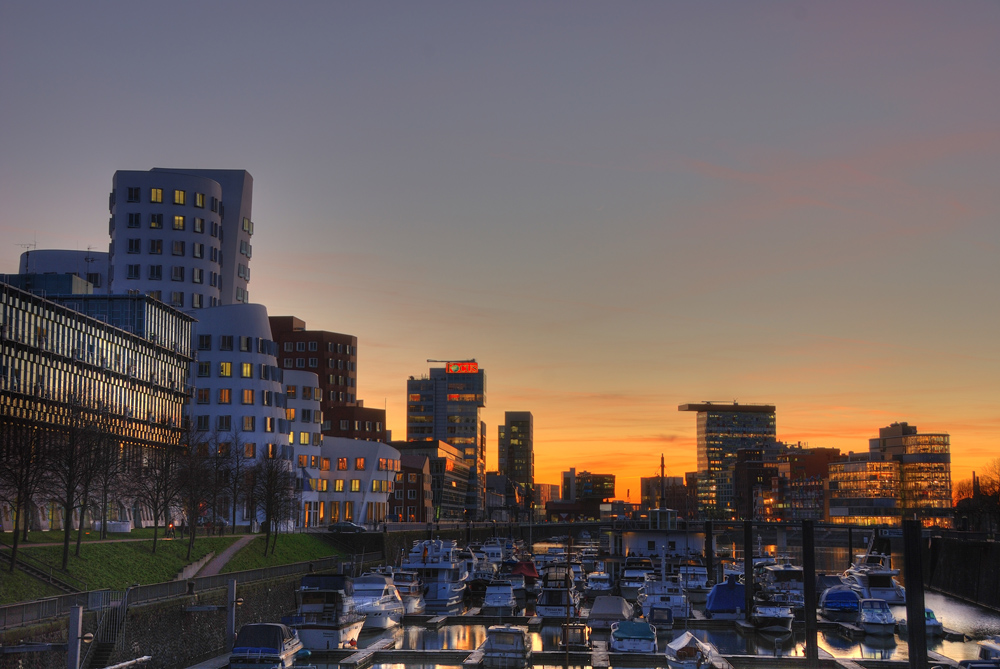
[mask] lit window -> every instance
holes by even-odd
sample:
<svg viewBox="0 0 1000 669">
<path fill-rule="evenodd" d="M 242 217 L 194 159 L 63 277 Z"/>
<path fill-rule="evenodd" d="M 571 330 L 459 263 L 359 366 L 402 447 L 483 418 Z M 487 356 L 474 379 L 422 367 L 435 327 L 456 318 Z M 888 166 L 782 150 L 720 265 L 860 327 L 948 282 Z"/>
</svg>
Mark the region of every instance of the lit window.
<svg viewBox="0 0 1000 669">
<path fill-rule="evenodd" d="M 150 228 L 157 229 L 162 229 L 163 225 L 163 220 L 162 214 L 151 214 L 150 221 Z"/>
<path fill-rule="evenodd" d="M 256 444 L 252 443 L 244 443 L 244 457 L 249 458 L 256 458 Z"/>
<path fill-rule="evenodd" d="M 351 479 L 350 490 L 352 492 L 360 492 L 361 487 L 360 485 L 361 481 L 358 479 Z"/>
<path fill-rule="evenodd" d="M 253 364 L 248 362 L 241 363 L 241 378 L 253 378 Z"/>
<path fill-rule="evenodd" d="M 298 466 L 301 467 L 306 467 L 308 464 L 308 456 L 304 455 L 299 455 L 298 458 Z"/>
<path fill-rule="evenodd" d="M 244 389 L 242 392 L 242 403 L 245 405 L 250 405 L 254 404 L 254 389 Z"/>
<path fill-rule="evenodd" d="M 360 457 L 355 459 L 355 469 L 359 471 L 365 470 L 365 458 Z"/>
<path fill-rule="evenodd" d="M 337 459 L 337 471 L 346 471 L 348 468 L 348 460 L 345 456 Z"/>
<path fill-rule="evenodd" d="M 299 432 L 299 445 L 310 445 L 310 436 L 308 432 Z"/>
<path fill-rule="evenodd" d="M 243 416 L 243 432 L 251 432 L 255 431 L 255 416 Z"/>
<path fill-rule="evenodd" d="M 334 480 L 334 492 L 344 492 L 344 481 L 340 479 Z"/>
<path fill-rule="evenodd" d="M 184 205 L 186 201 L 186 192 L 183 190 L 174 190 L 173 201 L 175 205 Z"/>
<path fill-rule="evenodd" d="M 293 385 L 287 385 L 286 388 L 286 392 L 287 398 L 291 399 L 295 399 L 297 395 L 297 386 Z"/>
<path fill-rule="evenodd" d="M 223 404 L 231 404 L 231 389 L 225 388 L 220 388 L 219 391 L 219 396 L 218 403 Z"/>
<path fill-rule="evenodd" d="M 173 216 L 173 229 L 176 230 L 181 231 L 185 230 L 185 216 Z"/>
<path fill-rule="evenodd" d="M 162 203 L 163 193 L 162 188 L 150 188 L 150 203 Z"/>
<path fill-rule="evenodd" d="M 232 377 L 232 362 L 220 362 L 219 373 L 219 377 Z"/>
</svg>

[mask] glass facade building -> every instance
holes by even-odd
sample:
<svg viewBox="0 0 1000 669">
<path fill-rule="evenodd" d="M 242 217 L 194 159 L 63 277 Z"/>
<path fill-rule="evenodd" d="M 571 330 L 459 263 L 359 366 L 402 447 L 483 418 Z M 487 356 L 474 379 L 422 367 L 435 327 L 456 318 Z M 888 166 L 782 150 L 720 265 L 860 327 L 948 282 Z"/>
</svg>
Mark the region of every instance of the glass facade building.
<svg viewBox="0 0 1000 669">
<path fill-rule="evenodd" d="M 486 374 L 475 361 L 447 362 L 444 367 L 430 369 L 429 375 L 419 378 L 411 377 L 407 382 L 407 441 L 444 441 L 462 451 L 465 464 L 469 469 L 468 489 L 465 504 L 474 518 L 484 517 L 485 509 L 486 445 L 485 424 L 480 418 L 481 410 L 486 404 Z"/>
<path fill-rule="evenodd" d="M 505 424 L 498 427 L 498 455 L 499 473 L 507 477 L 511 482 L 523 488 L 525 492 L 524 497 L 526 508 L 532 503 L 537 501 L 533 493 L 534 485 L 533 420 L 532 412 L 505 412 Z"/>
</svg>

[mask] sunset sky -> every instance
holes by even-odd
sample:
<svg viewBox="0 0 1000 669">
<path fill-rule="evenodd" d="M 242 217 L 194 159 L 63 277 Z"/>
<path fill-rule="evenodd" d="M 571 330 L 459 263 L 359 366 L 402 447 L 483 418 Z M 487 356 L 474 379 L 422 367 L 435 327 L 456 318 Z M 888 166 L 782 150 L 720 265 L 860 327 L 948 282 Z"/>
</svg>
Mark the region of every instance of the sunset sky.
<svg viewBox="0 0 1000 669">
<path fill-rule="evenodd" d="M 567 468 L 617 474 L 617 495 L 638 501 L 638 477 L 658 474 L 661 452 L 670 476 L 695 467 L 695 417 L 676 406 L 706 400 L 775 403 L 779 439 L 858 452 L 884 426 L 899 420 L 951 436 L 955 481 L 996 456 L 1000 422 L 1000 2 L 574 2 L 341 2 L 1 3 L 0 21 L 0 272 L 16 272 L 21 246 L 107 250 L 108 195 L 114 170 L 182 167 L 246 169 L 254 176 L 254 251 L 250 295 L 273 315 L 297 315 L 312 328 L 355 334 L 359 341 L 359 394 L 367 406 L 385 406 L 394 438 L 405 438 L 405 380 L 428 371 L 427 359 L 477 359 L 487 375 L 488 467 L 496 467 L 496 431 L 505 411 L 532 411 L 535 419 L 536 481 L 554 483 Z"/>
</svg>

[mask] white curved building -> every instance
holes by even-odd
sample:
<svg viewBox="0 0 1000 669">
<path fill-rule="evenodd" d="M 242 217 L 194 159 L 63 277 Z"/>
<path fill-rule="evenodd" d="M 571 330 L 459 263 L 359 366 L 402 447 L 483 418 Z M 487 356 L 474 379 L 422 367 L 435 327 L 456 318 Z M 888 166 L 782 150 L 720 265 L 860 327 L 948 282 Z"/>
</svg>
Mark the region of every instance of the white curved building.
<svg viewBox="0 0 1000 669">
<path fill-rule="evenodd" d="M 397 449 L 379 442 L 344 438 L 328 437 L 323 441 L 323 455 L 331 461 L 330 489 L 326 496 L 329 510 L 328 517 L 330 523 L 347 520 L 376 529 L 378 524 L 386 521 L 389 497 L 393 492 L 396 474 L 400 470 L 400 453 Z"/>
<path fill-rule="evenodd" d="M 222 447 L 251 461 L 263 457 L 276 457 L 291 461 L 292 453 L 288 445 L 288 429 L 284 401 L 283 372 L 277 365 L 277 346 L 271 339 L 266 307 L 255 304 L 237 304 L 204 309 L 197 314 L 198 320 L 193 324 L 192 335 L 195 358 L 191 372 L 193 395 L 187 409 L 193 430 L 204 440 L 227 445 Z M 251 521 L 247 514 L 237 517 L 237 523 Z"/>
<path fill-rule="evenodd" d="M 321 405 L 322 393 L 316 373 L 292 370 L 283 370 L 289 445 L 293 450 L 293 464 L 295 468 L 297 489 L 300 493 L 300 509 L 295 521 L 297 527 L 314 527 L 326 522 L 324 501 L 328 493 L 331 464 L 329 457 L 324 457 L 322 452 L 323 436 L 321 430 L 323 419 Z"/>
<path fill-rule="evenodd" d="M 156 168 L 148 171 L 117 171 L 113 178 L 113 187 L 109 200 L 111 219 L 109 225 L 110 293 L 138 292 L 148 294 L 182 310 L 189 311 L 215 306 L 249 302 L 248 286 L 253 224 L 251 219 L 252 177 L 244 170 L 182 170 Z"/>
</svg>

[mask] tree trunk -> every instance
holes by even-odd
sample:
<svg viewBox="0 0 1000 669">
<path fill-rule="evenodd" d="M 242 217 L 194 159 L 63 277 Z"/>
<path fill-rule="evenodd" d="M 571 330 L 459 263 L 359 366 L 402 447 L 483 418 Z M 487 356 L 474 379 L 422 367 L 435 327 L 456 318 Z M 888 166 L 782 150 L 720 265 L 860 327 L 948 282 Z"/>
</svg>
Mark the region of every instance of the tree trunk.
<svg viewBox="0 0 1000 669">
<path fill-rule="evenodd" d="M 64 571 L 68 570 L 71 528 L 72 528 L 72 512 L 74 508 L 71 497 L 65 501 L 63 506 L 64 512 L 64 516 L 62 564 L 61 569 Z"/>
<path fill-rule="evenodd" d="M 19 534 L 20 530 L 19 526 L 23 514 L 21 510 L 21 500 L 16 500 L 14 512 L 14 521 L 12 549 L 12 555 L 10 571 L 13 572 L 15 569 L 19 543 Z"/>
</svg>

